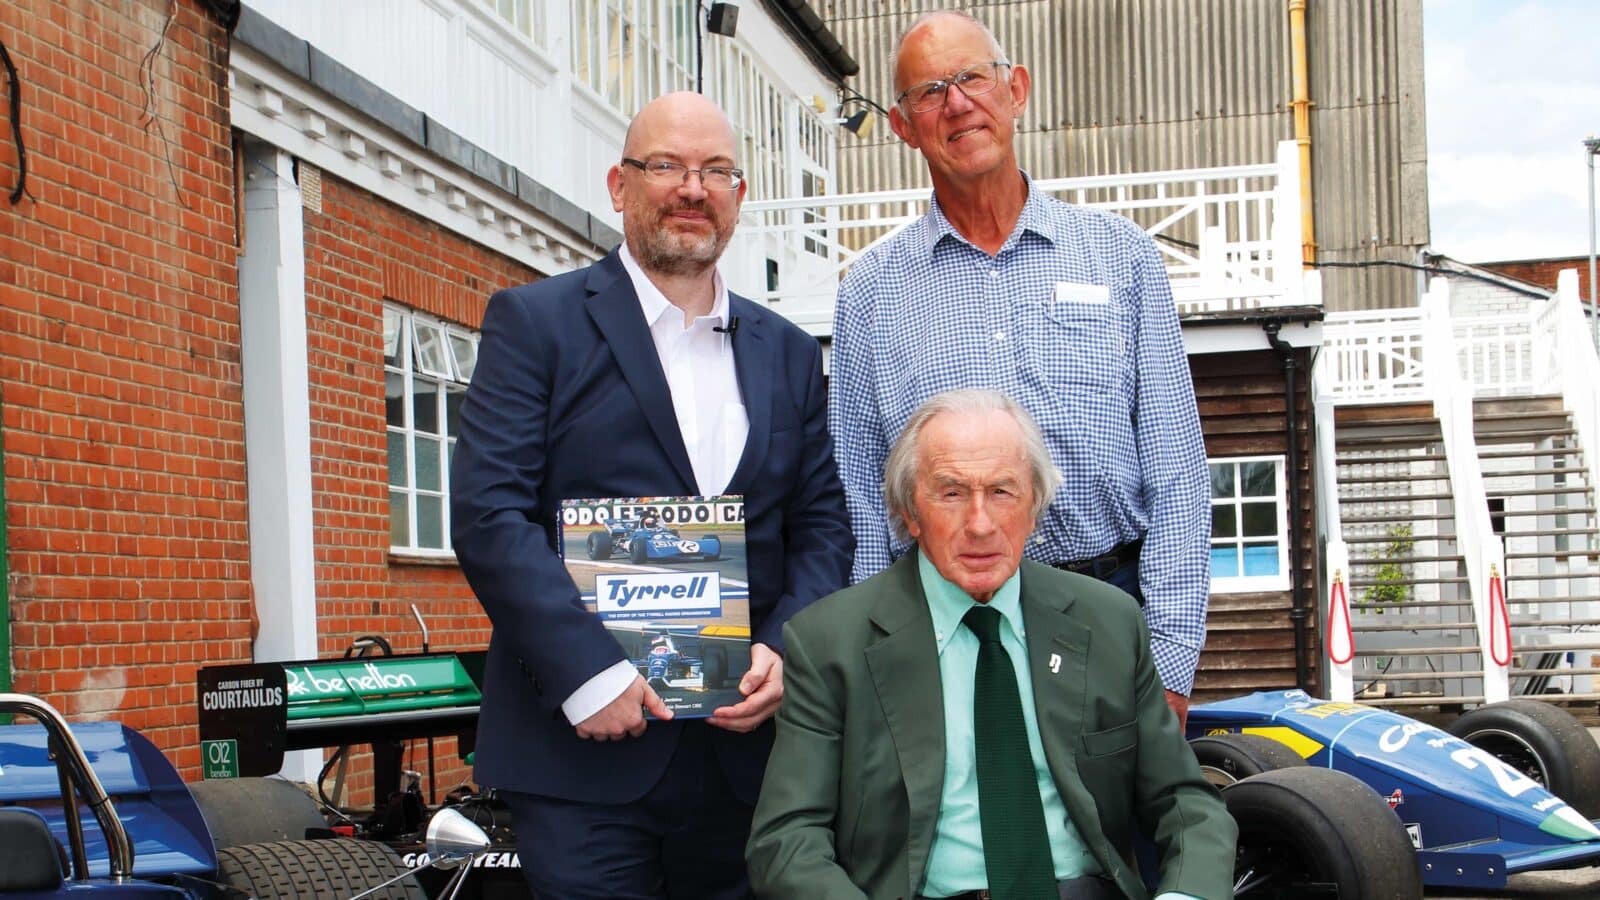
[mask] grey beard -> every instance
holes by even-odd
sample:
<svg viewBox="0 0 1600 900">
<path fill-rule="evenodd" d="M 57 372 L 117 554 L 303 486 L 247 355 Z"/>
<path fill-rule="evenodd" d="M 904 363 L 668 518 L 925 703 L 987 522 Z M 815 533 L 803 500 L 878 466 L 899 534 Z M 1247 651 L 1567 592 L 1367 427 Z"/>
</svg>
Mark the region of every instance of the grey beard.
<svg viewBox="0 0 1600 900">
<path fill-rule="evenodd" d="M 701 274 L 714 267 L 728 241 L 718 232 L 703 239 L 696 239 L 686 242 L 675 241 L 670 237 L 663 238 L 660 231 L 638 236 L 637 240 L 630 242 L 630 249 L 643 269 L 660 273 L 680 276 Z"/>
</svg>

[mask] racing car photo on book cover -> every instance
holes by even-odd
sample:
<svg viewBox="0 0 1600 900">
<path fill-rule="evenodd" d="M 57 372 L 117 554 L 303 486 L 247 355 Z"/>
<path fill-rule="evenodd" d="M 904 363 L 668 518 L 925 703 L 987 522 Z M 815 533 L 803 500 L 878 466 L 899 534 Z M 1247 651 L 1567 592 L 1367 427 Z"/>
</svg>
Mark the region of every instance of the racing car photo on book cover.
<svg viewBox="0 0 1600 900">
<path fill-rule="evenodd" d="M 561 547 L 566 566 L 587 607 L 601 618 L 644 678 L 677 716 L 702 717 L 742 699 L 736 684 L 748 667 L 750 626 L 742 496 L 726 495 L 714 497 L 649 497 L 568 499 L 562 502 Z"/>
</svg>

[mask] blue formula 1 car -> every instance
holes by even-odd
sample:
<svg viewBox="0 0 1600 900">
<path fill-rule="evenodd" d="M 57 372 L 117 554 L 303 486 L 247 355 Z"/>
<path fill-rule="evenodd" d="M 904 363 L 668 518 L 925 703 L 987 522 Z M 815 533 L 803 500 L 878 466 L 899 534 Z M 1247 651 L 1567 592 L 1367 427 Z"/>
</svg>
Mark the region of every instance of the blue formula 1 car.
<svg viewBox="0 0 1600 900">
<path fill-rule="evenodd" d="M 605 531 L 590 532 L 586 540 L 586 554 L 592 560 L 604 560 L 621 555 L 637 565 L 652 562 L 663 563 L 697 560 L 713 561 L 721 558 L 722 540 L 714 535 L 706 535 L 696 540 L 683 539 L 676 530 L 662 525 L 653 515 L 641 519 L 623 518 L 607 523 Z"/>
<path fill-rule="evenodd" d="M 1187 721 L 1190 743 L 1209 778 L 1218 785 L 1240 828 L 1235 890 L 1238 897 L 1420 898 L 1424 887 L 1505 889 L 1510 874 L 1600 864 L 1600 746 L 1565 710 L 1519 698 L 1470 710 L 1446 731 L 1382 708 L 1313 699 L 1299 690 L 1257 694 L 1193 708 Z"/>
</svg>

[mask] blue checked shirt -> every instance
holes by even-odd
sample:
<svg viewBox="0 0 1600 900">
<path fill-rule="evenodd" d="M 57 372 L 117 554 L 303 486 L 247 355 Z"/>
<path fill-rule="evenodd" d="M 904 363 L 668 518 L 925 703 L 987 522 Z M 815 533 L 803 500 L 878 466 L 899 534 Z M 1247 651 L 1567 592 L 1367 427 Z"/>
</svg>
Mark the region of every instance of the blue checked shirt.
<svg viewBox="0 0 1600 900">
<path fill-rule="evenodd" d="M 1132 221 L 1101 211 L 1073 206 L 1038 192 L 1030 181 L 1027 201 L 1014 231 L 994 258 L 965 240 L 946 219 L 935 197 L 926 216 L 856 261 L 839 288 L 831 350 L 830 423 L 857 543 L 853 577 L 857 582 L 885 568 L 908 546 L 892 536 L 883 503 L 882 472 L 888 448 L 918 404 L 942 390 L 990 387 L 1007 393 L 1035 416 L 1064 480 L 1028 545 L 1026 556 L 1047 563 L 1085 560 L 1143 536 L 1140 576 L 1156 669 L 1168 689 L 1189 695 L 1204 638 L 1209 584 L 1210 491 L 1202 436 L 1176 310 L 1163 264 L 1152 240 Z"/>
</svg>

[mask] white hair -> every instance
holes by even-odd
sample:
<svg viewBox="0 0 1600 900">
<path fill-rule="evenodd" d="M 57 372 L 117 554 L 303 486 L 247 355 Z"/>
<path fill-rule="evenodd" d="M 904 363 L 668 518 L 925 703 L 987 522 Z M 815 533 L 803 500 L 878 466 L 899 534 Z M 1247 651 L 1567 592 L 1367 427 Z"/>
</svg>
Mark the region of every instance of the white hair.
<svg viewBox="0 0 1600 900">
<path fill-rule="evenodd" d="M 897 79 L 893 89 L 897 94 L 907 86 L 898 84 L 898 64 L 907 38 L 922 25 L 934 19 L 944 17 L 952 17 L 969 22 L 977 27 L 987 39 L 994 62 L 1010 62 L 1000 43 L 990 28 L 967 11 L 959 9 L 929 11 L 919 16 L 901 32 L 895 43 L 890 60 L 891 77 Z"/>
<path fill-rule="evenodd" d="M 963 414 L 998 412 L 1008 415 L 1018 426 L 1022 439 L 1021 449 L 1029 468 L 1033 493 L 1032 519 L 1036 521 L 1052 499 L 1062 480 L 1061 473 L 1051 460 L 1041 432 L 1032 416 L 1014 400 L 1000 391 L 988 389 L 965 389 L 942 392 L 928 399 L 913 412 L 888 453 L 884 469 L 883 493 L 892 528 L 899 539 L 910 541 L 907 524 L 914 516 L 914 498 L 919 471 L 921 434 L 929 421 L 944 413 Z"/>
</svg>

